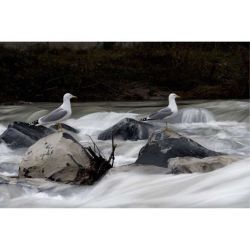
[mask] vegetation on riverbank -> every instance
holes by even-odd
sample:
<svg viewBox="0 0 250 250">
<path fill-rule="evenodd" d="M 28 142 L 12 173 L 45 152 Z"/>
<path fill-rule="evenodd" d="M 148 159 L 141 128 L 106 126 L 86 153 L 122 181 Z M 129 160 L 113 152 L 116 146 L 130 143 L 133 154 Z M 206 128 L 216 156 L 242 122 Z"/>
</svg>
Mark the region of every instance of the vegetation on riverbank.
<svg viewBox="0 0 250 250">
<path fill-rule="evenodd" d="M 64 92 L 70 92 L 78 96 L 80 101 L 143 100 L 166 98 L 170 92 L 176 92 L 186 99 L 249 98 L 249 43 L 161 43 L 99 43 L 95 46 L 84 48 L 71 48 L 70 44 L 63 47 L 51 46 L 47 43 L 38 43 L 27 48 L 11 47 L 6 47 L 5 44 L 0 45 L 0 79 L 1 85 L 0 102 L 4 103 L 23 101 L 27 102 L 46 101 L 61 101 Z"/>
</svg>

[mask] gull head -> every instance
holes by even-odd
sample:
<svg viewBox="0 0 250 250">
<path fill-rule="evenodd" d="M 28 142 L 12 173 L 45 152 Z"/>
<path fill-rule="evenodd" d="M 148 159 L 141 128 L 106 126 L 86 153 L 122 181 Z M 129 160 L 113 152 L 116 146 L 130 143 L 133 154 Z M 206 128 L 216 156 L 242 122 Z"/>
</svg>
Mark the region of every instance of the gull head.
<svg viewBox="0 0 250 250">
<path fill-rule="evenodd" d="M 175 98 L 179 98 L 181 97 L 175 94 L 176 93 L 171 93 L 169 96 L 169 100 L 174 100 Z"/>
<path fill-rule="evenodd" d="M 65 101 L 69 100 L 73 98 L 77 98 L 77 97 L 69 93 L 66 93 L 63 98 L 63 101 Z"/>
</svg>

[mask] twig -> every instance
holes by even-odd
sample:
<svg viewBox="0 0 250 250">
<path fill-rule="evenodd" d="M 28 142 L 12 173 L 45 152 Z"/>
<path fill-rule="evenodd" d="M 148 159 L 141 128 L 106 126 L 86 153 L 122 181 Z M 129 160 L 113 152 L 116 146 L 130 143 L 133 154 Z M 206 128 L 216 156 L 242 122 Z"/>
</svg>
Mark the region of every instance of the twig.
<svg viewBox="0 0 250 250">
<path fill-rule="evenodd" d="M 108 163 L 110 163 L 112 159 L 111 167 L 112 166 L 113 167 L 114 162 L 115 158 L 114 153 L 117 146 L 118 145 L 114 144 L 114 137 L 112 133 L 112 151 L 108 160 Z"/>
<path fill-rule="evenodd" d="M 99 148 L 93 140 L 91 136 L 87 134 L 86 134 L 90 139 L 92 141 L 94 148 L 95 153 L 96 151 L 96 149 L 100 157 L 101 155 L 104 159 L 105 158 L 103 154 L 102 153 Z"/>
</svg>

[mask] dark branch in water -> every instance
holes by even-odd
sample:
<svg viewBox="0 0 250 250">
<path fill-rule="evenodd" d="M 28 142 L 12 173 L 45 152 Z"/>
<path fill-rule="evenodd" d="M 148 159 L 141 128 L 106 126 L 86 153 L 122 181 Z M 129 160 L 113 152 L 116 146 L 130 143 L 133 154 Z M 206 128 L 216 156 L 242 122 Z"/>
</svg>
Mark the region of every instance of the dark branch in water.
<svg viewBox="0 0 250 250">
<path fill-rule="evenodd" d="M 93 140 L 90 135 L 87 135 L 93 143 L 94 149 L 90 148 L 92 147 L 87 147 L 88 154 L 90 155 L 95 162 L 99 162 L 101 164 L 99 164 L 97 173 L 98 173 L 104 169 L 105 169 L 107 164 L 111 166 L 111 168 L 112 168 L 114 164 L 115 156 L 114 157 L 115 150 L 117 145 L 115 144 L 114 143 L 114 137 L 112 134 L 112 150 L 108 160 L 107 161 L 105 157 L 99 148 Z"/>
<path fill-rule="evenodd" d="M 94 152 L 97 153 L 104 158 L 105 158 L 103 154 L 99 148 L 93 140 L 91 136 L 87 134 L 87 135 L 90 139 L 94 147 Z"/>
<path fill-rule="evenodd" d="M 108 160 L 108 163 L 110 163 L 112 159 L 111 167 L 112 166 L 113 167 L 114 162 L 115 158 L 114 153 L 117 146 L 118 145 L 114 144 L 114 137 L 112 134 L 112 151 Z"/>
</svg>

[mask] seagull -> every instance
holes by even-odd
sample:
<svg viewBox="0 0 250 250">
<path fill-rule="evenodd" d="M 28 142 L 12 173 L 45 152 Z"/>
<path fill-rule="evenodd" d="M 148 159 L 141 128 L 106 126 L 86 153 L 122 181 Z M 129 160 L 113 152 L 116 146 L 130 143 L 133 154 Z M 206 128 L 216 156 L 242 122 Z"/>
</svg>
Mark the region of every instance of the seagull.
<svg viewBox="0 0 250 250">
<path fill-rule="evenodd" d="M 38 119 L 38 124 L 36 125 L 45 125 L 58 124 L 58 127 L 62 129 L 61 124 L 61 122 L 66 120 L 70 118 L 71 114 L 72 114 L 71 105 L 70 99 L 73 98 L 77 98 L 77 97 L 69 93 L 66 93 L 63 97 L 63 104 L 59 107 L 48 114 Z"/>
<path fill-rule="evenodd" d="M 148 117 L 141 119 L 141 121 L 156 120 L 164 120 L 171 117 L 176 115 L 178 112 L 178 108 L 175 100 L 176 98 L 180 98 L 181 97 L 175 94 L 176 93 L 171 93 L 169 96 L 169 105 L 166 107 L 154 113 L 149 115 Z"/>
</svg>

